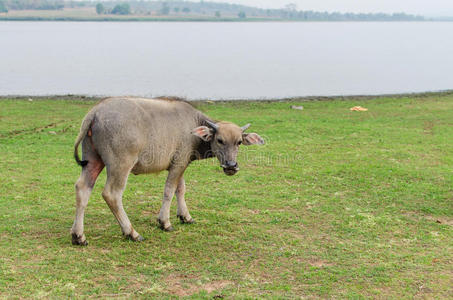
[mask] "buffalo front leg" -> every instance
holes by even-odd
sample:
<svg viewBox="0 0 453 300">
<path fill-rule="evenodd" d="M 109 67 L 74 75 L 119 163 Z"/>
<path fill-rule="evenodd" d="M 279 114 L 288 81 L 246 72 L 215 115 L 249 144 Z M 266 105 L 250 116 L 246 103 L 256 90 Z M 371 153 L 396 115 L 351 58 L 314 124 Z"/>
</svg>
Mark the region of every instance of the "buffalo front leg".
<svg viewBox="0 0 453 300">
<path fill-rule="evenodd" d="M 104 199 L 108 205 L 110 209 L 116 218 L 121 228 L 123 235 L 125 235 L 127 239 L 134 241 L 142 241 L 143 237 L 136 232 L 133 227 L 123 207 L 122 198 L 123 192 L 125 188 L 130 169 L 120 168 L 122 167 L 112 168 L 109 169 L 107 166 L 107 181 L 104 189 L 102 195 Z"/>
<path fill-rule="evenodd" d="M 162 230 L 169 231 L 173 231 L 173 228 L 170 222 L 170 211 L 171 201 L 174 195 L 181 177 L 185 169 L 175 168 L 171 168 L 169 171 L 164 190 L 164 193 L 162 202 L 162 206 L 159 214 L 158 221 Z"/>
<path fill-rule="evenodd" d="M 186 204 L 185 199 L 185 192 L 186 190 L 185 181 L 182 175 L 177 185 L 176 194 L 177 202 L 178 206 L 177 211 L 177 217 L 182 221 L 180 222 L 190 224 L 194 223 L 194 219 L 191 217 Z"/>
</svg>

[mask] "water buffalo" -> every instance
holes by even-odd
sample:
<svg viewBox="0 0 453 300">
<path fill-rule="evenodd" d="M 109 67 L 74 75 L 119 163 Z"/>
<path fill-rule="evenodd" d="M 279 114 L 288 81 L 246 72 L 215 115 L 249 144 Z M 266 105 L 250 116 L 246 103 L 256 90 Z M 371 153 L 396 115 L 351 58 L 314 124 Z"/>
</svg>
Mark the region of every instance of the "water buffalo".
<svg viewBox="0 0 453 300">
<path fill-rule="evenodd" d="M 84 118 L 74 148 L 75 161 L 83 168 L 80 177 L 76 183 L 76 215 L 71 231 L 72 243 L 76 245 L 87 245 L 83 224 L 84 214 L 92 189 L 99 174 L 106 167 L 107 179 L 102 195 L 121 227 L 123 233 L 129 240 L 138 241 L 144 240 L 133 228 L 123 207 L 122 196 L 129 174 L 157 173 L 164 170 L 169 170 L 165 186 L 161 210 L 158 219 L 161 228 L 166 231 L 173 231 L 170 221 L 170 205 L 175 192 L 178 206 L 177 215 L 183 223 L 193 223 L 184 198 L 185 190 L 184 171 L 192 161 L 216 156 L 226 175 L 234 175 L 239 169 L 236 159 L 239 145 L 261 145 L 265 142 L 257 133 L 244 133 L 250 125 L 240 127 L 230 122 L 215 122 L 186 102 L 173 100 L 124 97 L 106 98 L 95 106 Z M 82 161 L 78 155 L 78 145 L 82 143 Z"/>
</svg>

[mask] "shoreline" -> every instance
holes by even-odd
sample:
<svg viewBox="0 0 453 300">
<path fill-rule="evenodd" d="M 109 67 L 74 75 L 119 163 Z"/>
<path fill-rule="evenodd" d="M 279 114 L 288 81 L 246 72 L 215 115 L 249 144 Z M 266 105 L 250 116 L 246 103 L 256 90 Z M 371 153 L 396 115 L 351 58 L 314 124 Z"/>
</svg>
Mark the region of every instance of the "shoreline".
<svg viewBox="0 0 453 300">
<path fill-rule="evenodd" d="M 299 102 L 322 101 L 329 101 L 368 100 L 383 98 L 417 98 L 439 96 L 446 96 L 453 95 L 453 89 L 448 90 L 436 91 L 427 92 L 411 93 L 380 94 L 376 95 L 347 95 L 325 96 L 306 96 L 269 99 L 240 99 L 242 98 L 221 100 L 200 99 L 185 99 L 180 97 L 168 96 L 163 96 L 149 97 L 152 98 L 170 98 L 180 99 L 188 102 L 195 103 L 209 102 L 210 103 L 219 103 L 232 102 L 236 103 L 245 102 Z M 0 101 L 5 100 L 38 100 L 57 100 L 94 101 L 98 101 L 101 99 L 112 97 L 122 97 L 120 96 L 98 96 L 76 95 L 68 94 L 66 95 L 53 95 L 43 96 L 21 95 L 6 95 L 4 96 L 0 95 Z M 135 96 L 139 98 L 143 96 Z"/>
<path fill-rule="evenodd" d="M 231 17 L 209 17 L 211 16 L 175 17 L 138 16 L 130 15 L 118 16 L 114 15 L 102 16 L 43 16 L 36 15 L 24 16 L 9 16 L 6 14 L 0 14 L 0 21 L 46 22 L 215 22 L 231 22 L 235 23 L 240 22 L 263 22 L 308 23 L 396 23 L 439 22 L 453 22 L 453 18 L 436 19 L 430 18 L 426 18 L 422 20 L 346 20 L 316 20 L 292 19 L 284 18 L 262 17 L 249 17 L 245 18 Z"/>
<path fill-rule="evenodd" d="M 37 16 L 23 17 L 14 17 L 0 16 L 0 21 L 4 21 L 45 22 L 294 22 L 294 20 L 279 19 L 257 18 L 240 19 L 238 18 L 214 18 L 206 17 L 208 18 L 198 17 L 179 18 L 175 18 L 167 17 L 169 18 L 141 17 L 93 17 L 41 17 Z"/>
<path fill-rule="evenodd" d="M 300 20 L 278 19 L 256 18 L 239 19 L 239 18 L 174 18 L 143 18 L 139 17 L 135 18 L 117 18 L 113 17 L 101 18 L 84 18 L 62 17 L 0 17 L 0 22 L 81 22 L 165 22 L 195 22 L 218 23 L 254 23 L 265 22 L 274 23 L 278 22 L 289 23 L 432 23 L 453 22 L 453 20 L 396 20 L 394 21 L 390 20 L 380 21 L 372 20 L 368 21 L 360 20 L 334 20 L 330 21 L 326 20 Z"/>
</svg>

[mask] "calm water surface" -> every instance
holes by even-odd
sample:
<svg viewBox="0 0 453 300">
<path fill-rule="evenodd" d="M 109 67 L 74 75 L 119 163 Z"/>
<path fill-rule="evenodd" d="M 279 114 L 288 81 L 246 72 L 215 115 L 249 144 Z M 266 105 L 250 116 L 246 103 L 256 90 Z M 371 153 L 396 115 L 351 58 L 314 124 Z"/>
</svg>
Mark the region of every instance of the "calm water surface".
<svg viewBox="0 0 453 300">
<path fill-rule="evenodd" d="M 274 98 L 315 95 L 374 94 L 453 89 L 453 23 L 189 23 L 39 22 L 0 22 L 0 95 L 40 95 L 63 94 L 110 95 L 140 95 L 144 96 L 173 95 L 196 99 Z"/>
</svg>

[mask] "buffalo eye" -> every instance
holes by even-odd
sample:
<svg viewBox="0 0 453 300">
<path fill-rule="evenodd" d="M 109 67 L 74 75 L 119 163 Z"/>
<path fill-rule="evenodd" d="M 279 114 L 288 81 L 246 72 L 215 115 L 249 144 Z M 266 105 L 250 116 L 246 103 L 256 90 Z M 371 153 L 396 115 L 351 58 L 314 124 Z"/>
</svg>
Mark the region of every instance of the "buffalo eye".
<svg viewBox="0 0 453 300">
<path fill-rule="evenodd" d="M 220 145 L 224 145 L 225 144 L 223 140 L 221 139 L 217 139 L 217 141 Z"/>
<path fill-rule="evenodd" d="M 242 143 L 242 141 L 238 141 L 238 143 L 236 144 L 241 145 Z"/>
</svg>

